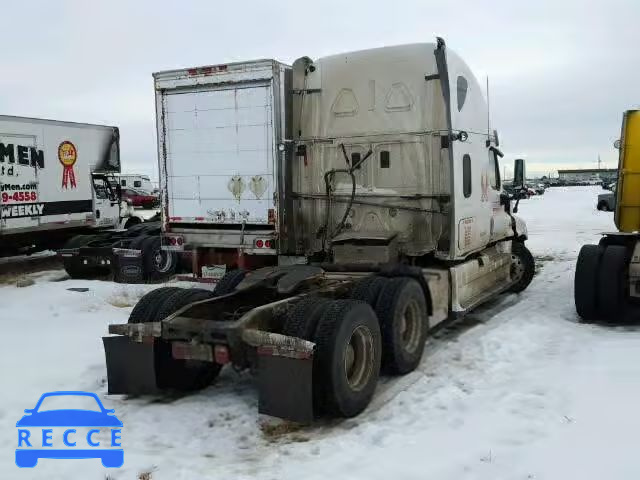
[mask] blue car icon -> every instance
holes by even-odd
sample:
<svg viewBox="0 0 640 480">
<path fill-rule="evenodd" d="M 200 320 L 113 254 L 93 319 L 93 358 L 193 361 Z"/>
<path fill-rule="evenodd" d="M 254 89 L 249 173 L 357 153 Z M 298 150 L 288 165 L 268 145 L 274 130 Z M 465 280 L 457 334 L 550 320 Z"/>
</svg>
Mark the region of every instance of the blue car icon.
<svg viewBox="0 0 640 480">
<path fill-rule="evenodd" d="M 106 427 L 111 428 L 111 446 L 120 446 L 120 428 L 124 425 L 114 414 L 114 410 L 105 408 L 95 393 L 79 391 L 57 391 L 43 394 L 33 409 L 25 409 L 26 414 L 17 423 L 19 438 L 18 447 L 16 451 L 16 464 L 20 467 L 35 467 L 39 458 L 73 459 L 100 458 L 104 467 L 115 468 L 122 466 L 124 462 L 124 452 L 122 448 L 99 448 L 99 442 L 95 442 L 92 438 L 92 432 L 97 434 L 100 430 L 90 430 L 86 438 L 89 448 L 75 448 L 76 442 L 70 443 L 69 436 L 76 433 L 76 429 L 70 428 L 64 432 L 64 444 L 72 448 L 54 449 L 49 441 L 52 430 L 42 428 L 42 448 L 33 448 L 40 437 L 36 435 L 31 439 L 32 430 L 42 427 Z M 51 397 L 88 397 L 96 402 L 100 410 L 68 409 L 60 409 L 40 411 L 43 401 Z"/>
</svg>

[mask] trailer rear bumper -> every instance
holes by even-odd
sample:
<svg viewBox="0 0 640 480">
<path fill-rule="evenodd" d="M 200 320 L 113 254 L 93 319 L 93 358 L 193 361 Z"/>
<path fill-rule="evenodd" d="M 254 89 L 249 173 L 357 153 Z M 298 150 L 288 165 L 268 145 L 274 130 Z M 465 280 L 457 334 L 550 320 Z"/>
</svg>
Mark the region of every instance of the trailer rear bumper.
<svg viewBox="0 0 640 480">
<path fill-rule="evenodd" d="M 182 228 L 171 225 L 168 232 L 162 235 L 162 249 L 174 251 L 181 251 L 196 248 L 209 248 L 241 250 L 246 254 L 259 255 L 273 255 L 277 254 L 276 245 L 277 236 L 275 230 L 267 228 L 260 230 L 249 229 L 245 230 L 233 229 Z"/>
</svg>

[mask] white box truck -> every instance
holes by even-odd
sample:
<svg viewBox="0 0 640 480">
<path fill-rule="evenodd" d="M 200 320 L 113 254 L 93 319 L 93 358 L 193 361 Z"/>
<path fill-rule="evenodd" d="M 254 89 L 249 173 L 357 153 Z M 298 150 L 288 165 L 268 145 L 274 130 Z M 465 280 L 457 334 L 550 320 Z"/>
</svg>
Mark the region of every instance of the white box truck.
<svg viewBox="0 0 640 480">
<path fill-rule="evenodd" d="M 178 251 L 187 250 L 192 257 L 195 276 L 219 278 L 228 267 L 252 268 L 276 263 L 276 232 L 282 227 L 283 212 L 277 211 L 281 204 L 277 195 L 284 195 L 281 147 L 291 137 L 287 115 L 290 110 L 291 68 L 274 60 L 252 61 L 154 73 L 156 100 L 160 184 L 165 248 Z"/>
<path fill-rule="evenodd" d="M 146 222 L 152 214 L 144 217 L 121 201 L 120 189 L 114 176 L 121 171 L 118 127 L 9 116 L 0 116 L 0 256 L 27 254 L 47 249 L 56 250 L 63 260 L 65 269 L 73 278 L 83 278 L 110 272 L 118 282 L 136 282 L 162 279 L 173 274 L 177 266 L 175 253 L 160 251 L 160 220 Z M 132 227 L 126 230 L 122 226 Z"/>
<path fill-rule="evenodd" d="M 119 132 L 117 127 L 8 116 L 0 116 L 0 254 L 9 255 L 60 247 L 74 234 L 101 229 L 114 229 L 120 224 L 120 208 L 118 194 L 110 185 L 107 177 L 120 171 Z"/>
</svg>

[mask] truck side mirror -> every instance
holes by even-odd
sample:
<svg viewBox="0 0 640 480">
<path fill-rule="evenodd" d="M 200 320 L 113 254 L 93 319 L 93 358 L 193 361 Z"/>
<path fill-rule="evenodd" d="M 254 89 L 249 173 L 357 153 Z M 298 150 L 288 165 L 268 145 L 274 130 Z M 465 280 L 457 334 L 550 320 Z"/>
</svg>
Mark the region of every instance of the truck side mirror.
<svg viewBox="0 0 640 480">
<path fill-rule="evenodd" d="M 514 188 L 524 188 L 526 180 L 525 165 L 525 161 L 522 159 L 516 159 L 514 162 L 514 178 L 513 182 Z"/>
</svg>

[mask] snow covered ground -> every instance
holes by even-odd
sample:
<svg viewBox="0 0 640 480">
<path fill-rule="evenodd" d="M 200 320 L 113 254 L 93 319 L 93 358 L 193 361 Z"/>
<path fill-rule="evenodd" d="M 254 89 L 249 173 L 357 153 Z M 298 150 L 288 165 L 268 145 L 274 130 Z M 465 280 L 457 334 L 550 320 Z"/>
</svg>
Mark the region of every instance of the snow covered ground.
<svg viewBox="0 0 640 480">
<path fill-rule="evenodd" d="M 578 324 L 573 302 L 573 268 L 580 245 L 597 241 L 599 232 L 613 229 L 613 214 L 595 211 L 597 187 L 550 188 L 544 196 L 521 202 L 520 214 L 528 221 L 531 248 L 540 268 L 530 288 L 520 295 L 507 295 L 481 309 L 457 326 L 430 340 L 420 369 L 404 377 L 382 380 L 370 409 L 355 419 L 322 423 L 292 432 L 278 433 L 264 427 L 265 419 L 257 416 L 257 394 L 250 376 L 226 370 L 216 384 L 195 395 L 130 399 L 106 396 L 106 376 L 101 339 L 109 323 L 125 322 L 134 302 L 151 287 L 117 285 L 109 282 L 65 280 L 60 270 L 30 275 L 37 282 L 31 287 L 0 286 L 0 387 L 0 478 L 134 479 L 150 472 L 153 479 L 251 478 L 270 479 L 520 479 L 640 479 L 640 460 L 636 455 L 640 430 L 640 329 Z M 35 469 L 18 469 L 13 462 L 17 438 L 15 423 L 27 408 L 32 408 L 41 393 L 54 390 L 95 390 L 123 422 L 124 467 L 120 469 L 103 469 L 98 460 L 40 460 Z M 72 292 L 68 287 L 89 287 L 89 292 Z"/>
</svg>

